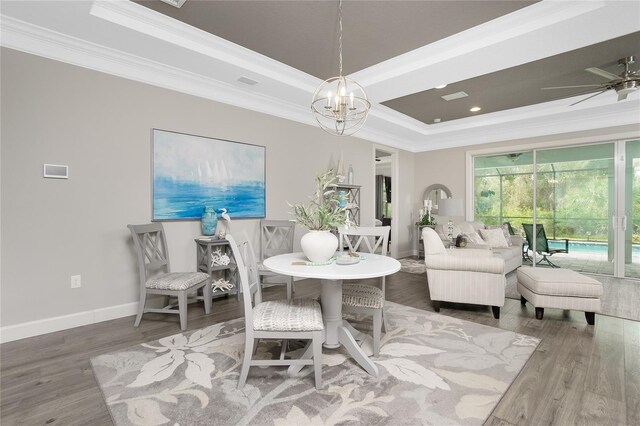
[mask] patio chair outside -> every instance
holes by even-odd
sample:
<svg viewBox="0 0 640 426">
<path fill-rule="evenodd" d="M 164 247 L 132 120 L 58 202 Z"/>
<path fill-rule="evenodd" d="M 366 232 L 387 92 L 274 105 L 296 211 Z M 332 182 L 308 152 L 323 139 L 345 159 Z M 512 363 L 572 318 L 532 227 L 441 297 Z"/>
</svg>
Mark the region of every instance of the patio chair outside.
<svg viewBox="0 0 640 426">
<path fill-rule="evenodd" d="M 535 264 L 539 264 L 545 262 L 552 267 L 557 268 L 559 267 L 548 258 L 554 254 L 563 253 L 569 253 L 569 239 L 548 239 L 543 224 L 536 224 L 536 252 L 542 256 L 542 259 Z M 527 224 L 523 223 L 522 225 L 524 229 L 525 235 L 529 250 L 533 250 L 533 224 Z M 549 241 L 564 241 L 564 248 L 560 249 L 551 249 L 549 246 Z"/>
</svg>

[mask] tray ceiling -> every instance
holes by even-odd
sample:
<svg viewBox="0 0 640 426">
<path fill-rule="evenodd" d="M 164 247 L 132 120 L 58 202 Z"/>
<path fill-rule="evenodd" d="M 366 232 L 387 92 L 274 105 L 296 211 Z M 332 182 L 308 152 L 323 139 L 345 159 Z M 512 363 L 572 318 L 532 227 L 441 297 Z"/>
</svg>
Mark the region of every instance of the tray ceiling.
<svg viewBox="0 0 640 426">
<path fill-rule="evenodd" d="M 542 92 L 539 87 L 600 81 L 582 69 L 595 66 L 616 73 L 615 60 L 638 52 L 640 25 L 640 2 L 614 1 L 443 1 L 344 1 L 344 52 L 345 70 L 364 87 L 372 103 L 371 115 L 356 137 L 414 152 L 499 141 L 599 129 L 639 128 L 640 93 L 635 92 L 619 103 L 611 92 L 569 108 L 569 104 L 582 98 L 564 91 Z M 147 7 L 132 1 L 89 0 L 67 1 L 5 1 L 0 2 L 0 42 L 2 46 L 317 127 L 308 105 L 321 80 L 337 73 L 336 35 L 337 1 L 207 1 L 187 0 L 181 10 L 159 2 Z M 471 96 L 446 103 L 439 96 L 462 90 Z M 483 108 L 476 114 L 469 113 L 468 100 Z M 441 91 L 433 88 L 444 83 L 449 85 Z M 433 118 L 441 118 L 442 122 L 433 126 Z M 186 15 L 180 21 L 170 16 Z M 256 81 L 252 86 L 241 81 Z"/>
<path fill-rule="evenodd" d="M 640 62 L 640 31 L 628 35 L 536 61 L 451 84 L 442 89 L 432 89 L 385 102 L 383 104 L 397 111 L 412 117 L 426 124 L 440 124 L 453 120 L 573 97 L 587 90 L 578 88 L 570 89 L 542 90 L 540 88 L 576 85 L 599 84 L 607 80 L 584 70 L 590 67 L 597 67 L 617 75 L 624 69 L 617 65 L 620 58 L 635 55 Z M 464 91 L 469 96 L 449 101 L 443 100 L 442 96 L 455 93 Z M 598 95 L 604 98 L 610 98 L 613 102 L 618 98 L 614 90 Z M 471 112 L 470 108 L 476 106 L 482 109 L 477 112 Z M 434 123 L 435 119 L 440 119 L 440 123 Z M 633 69 L 638 67 L 637 61 Z"/>
<path fill-rule="evenodd" d="M 139 4 L 305 72 L 323 80 L 337 75 L 338 66 L 337 31 L 338 1 L 199 1 L 189 0 L 179 9 L 158 0 L 134 0 Z M 537 1 L 397 1 L 344 1 L 343 6 L 343 68 L 346 75 L 476 26 L 530 5 Z"/>
</svg>

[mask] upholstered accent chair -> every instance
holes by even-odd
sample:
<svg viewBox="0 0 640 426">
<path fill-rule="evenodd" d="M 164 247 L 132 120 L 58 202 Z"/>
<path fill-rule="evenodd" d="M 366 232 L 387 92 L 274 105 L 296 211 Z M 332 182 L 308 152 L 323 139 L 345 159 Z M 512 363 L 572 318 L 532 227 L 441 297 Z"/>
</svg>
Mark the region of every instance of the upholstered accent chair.
<svg viewBox="0 0 640 426">
<path fill-rule="evenodd" d="M 187 330 L 187 294 L 195 292 L 202 287 L 205 312 L 210 314 L 212 294 L 210 275 L 199 272 L 171 272 L 167 244 L 163 227 L 160 222 L 140 225 L 127 225 L 133 238 L 135 250 L 138 259 L 140 296 L 137 315 L 135 320 L 134 327 L 138 327 L 145 312 L 179 314 L 181 330 Z M 148 294 L 164 295 L 166 300 L 170 297 L 177 297 L 178 310 L 174 310 L 176 303 L 169 303 L 162 309 L 145 308 L 146 298 Z"/>
<path fill-rule="evenodd" d="M 237 243 L 232 235 L 227 234 L 226 238 L 233 253 L 237 266 L 243 298 L 245 317 L 245 347 L 242 365 L 238 383 L 238 389 L 242 389 L 247 379 L 250 366 L 261 366 L 314 365 L 315 385 L 319 390 L 322 385 L 321 371 L 322 361 L 322 348 L 324 327 L 320 305 L 316 300 L 308 299 L 279 300 L 263 302 L 261 296 L 261 288 L 255 254 L 250 242 L 244 234 Z M 253 360 L 252 356 L 260 339 L 274 339 L 283 341 L 280 359 Z M 312 347 L 313 355 L 312 359 L 285 359 L 286 339 L 308 340 Z"/>
<path fill-rule="evenodd" d="M 385 277 L 381 277 L 380 281 L 377 286 L 359 283 L 347 282 L 343 283 L 342 300 L 344 312 L 361 313 L 372 315 L 373 319 L 373 353 L 375 357 L 379 356 L 381 332 L 387 330 L 384 314 L 385 288 Z M 382 226 L 378 227 L 339 227 L 339 240 L 341 245 L 354 252 L 363 251 L 376 254 L 387 255 L 390 226 Z"/>
<path fill-rule="evenodd" d="M 500 309 L 505 303 L 505 263 L 503 259 L 493 255 L 492 251 L 486 249 L 446 248 L 437 233 L 432 228 L 423 228 L 422 235 L 424 246 L 428 285 L 431 299 L 436 312 L 440 312 L 440 302 L 444 301 L 449 302 L 488 305 L 492 307 L 494 316 L 497 320 L 500 315 Z"/>
</svg>

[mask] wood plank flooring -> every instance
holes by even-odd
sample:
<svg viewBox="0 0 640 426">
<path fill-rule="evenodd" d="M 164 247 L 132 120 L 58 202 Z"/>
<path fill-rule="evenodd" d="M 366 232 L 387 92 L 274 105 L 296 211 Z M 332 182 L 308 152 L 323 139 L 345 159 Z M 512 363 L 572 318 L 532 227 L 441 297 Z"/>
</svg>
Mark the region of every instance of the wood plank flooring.
<svg viewBox="0 0 640 426">
<path fill-rule="evenodd" d="M 519 301 L 507 299 L 499 321 L 493 318 L 490 308 L 481 306 L 444 304 L 441 314 L 534 336 L 543 340 L 487 421 L 486 425 L 525 425 L 640 424 L 640 323 L 616 318 L 597 315 L 595 327 L 587 325 L 583 313 L 546 309 L 544 321 L 535 320 L 533 307 L 529 304 L 522 308 Z M 0 421 L 2 425 L 109 425 L 111 420 L 89 363 L 91 357 L 180 332 L 176 315 L 146 314 L 139 328 L 133 328 L 133 316 L 0 345 Z M 432 311 L 425 275 L 399 272 L 387 279 L 387 300 Z M 214 300 L 212 315 L 205 315 L 201 304 L 190 304 L 188 324 L 190 330 L 242 316 L 242 307 L 235 297 Z M 305 280 L 296 284 L 296 297 L 317 296 L 320 289 L 318 281 Z M 283 285 L 265 289 L 265 299 L 285 298 Z"/>
</svg>

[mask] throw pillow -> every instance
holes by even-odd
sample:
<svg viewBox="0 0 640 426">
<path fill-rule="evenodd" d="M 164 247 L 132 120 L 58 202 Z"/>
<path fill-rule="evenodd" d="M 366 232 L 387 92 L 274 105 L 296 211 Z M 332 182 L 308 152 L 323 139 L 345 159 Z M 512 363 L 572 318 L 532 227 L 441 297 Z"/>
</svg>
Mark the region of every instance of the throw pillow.
<svg viewBox="0 0 640 426">
<path fill-rule="evenodd" d="M 505 248 L 509 247 L 509 246 L 506 240 L 502 229 L 485 229 L 479 231 L 482 238 L 489 246 L 496 248 Z"/>
<path fill-rule="evenodd" d="M 477 232 L 473 225 L 469 222 L 463 222 L 459 224 L 460 228 L 460 232 L 464 234 L 465 233 L 473 233 Z"/>
<path fill-rule="evenodd" d="M 485 244 L 485 242 L 477 232 L 469 232 L 467 233 L 463 233 L 463 236 L 468 239 L 466 240 L 470 243 L 477 244 Z"/>
<path fill-rule="evenodd" d="M 513 244 L 511 240 L 511 235 L 508 222 L 501 225 L 501 228 L 506 241 L 507 241 L 508 246 L 512 246 Z"/>
<path fill-rule="evenodd" d="M 488 226 L 487 229 L 501 229 L 504 235 L 504 237 L 509 247 L 513 245 L 512 241 L 511 240 L 511 235 L 508 229 L 508 227 L 506 223 L 503 224 L 499 226 Z"/>
</svg>

